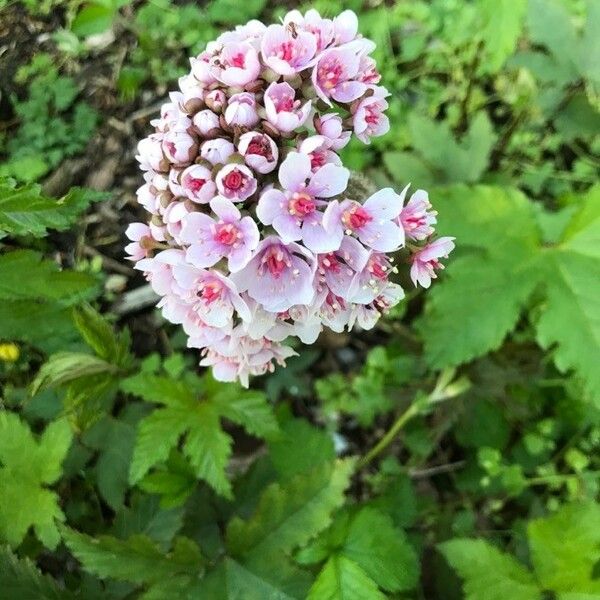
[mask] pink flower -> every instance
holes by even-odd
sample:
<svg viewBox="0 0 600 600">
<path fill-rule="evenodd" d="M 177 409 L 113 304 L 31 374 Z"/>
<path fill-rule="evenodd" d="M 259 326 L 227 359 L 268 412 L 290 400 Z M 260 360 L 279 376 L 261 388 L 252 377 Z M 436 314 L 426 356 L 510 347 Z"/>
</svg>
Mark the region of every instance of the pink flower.
<svg viewBox="0 0 600 600">
<path fill-rule="evenodd" d="M 344 44 L 353 40 L 356 38 L 358 31 L 358 19 L 355 13 L 351 10 L 346 10 L 334 18 L 333 22 L 335 43 L 339 45 Z"/>
<path fill-rule="evenodd" d="M 220 126 L 219 116 L 211 110 L 207 109 L 198 112 L 193 118 L 193 124 L 202 136 L 212 135 L 213 131 L 218 129 Z"/>
<path fill-rule="evenodd" d="M 279 156 L 278 148 L 273 139 L 264 133 L 254 132 L 248 132 L 240 136 L 238 144 L 238 151 L 244 158 L 247 165 L 257 172 L 262 174 L 266 174 L 272 171 L 276 168 Z"/>
<path fill-rule="evenodd" d="M 241 292 L 246 291 L 249 296 L 264 307 L 268 312 L 282 312 L 297 304 L 310 304 L 314 295 L 313 282 L 316 266 L 314 258 L 307 250 L 295 243 L 285 244 L 276 236 L 269 236 L 260 243 L 251 260 L 245 268 L 231 276 Z"/>
<path fill-rule="evenodd" d="M 268 190 L 261 196 L 257 208 L 257 217 L 266 225 L 272 225 L 285 243 L 302 240 L 305 246 L 315 252 L 328 252 L 338 248 L 343 234 L 338 236 L 328 235 L 322 225 L 323 215 L 317 209 L 325 204 L 321 199 L 334 196 L 344 191 L 347 185 L 349 173 L 347 169 L 331 164 L 324 165 L 312 173 L 310 157 L 296 152 L 291 152 L 282 164 L 279 171 L 279 181 L 284 191 L 274 189 Z"/>
<path fill-rule="evenodd" d="M 227 101 L 227 97 L 223 90 L 216 89 L 207 93 L 204 97 L 204 101 L 208 108 L 215 112 L 220 114 L 226 106 Z"/>
<path fill-rule="evenodd" d="M 157 214 L 158 210 L 158 200 L 157 196 L 156 191 L 152 189 L 152 185 L 149 183 L 147 183 L 142 186 L 136 191 L 137 199 L 138 203 L 143 206 L 145 210 L 153 214 Z"/>
<path fill-rule="evenodd" d="M 212 165 L 223 164 L 226 162 L 235 151 L 235 147 L 230 141 L 220 138 L 206 141 L 200 146 L 200 155 L 205 159 L 209 161 Z"/>
<path fill-rule="evenodd" d="M 259 120 L 256 110 L 256 103 L 254 94 L 247 92 L 242 92 L 231 96 L 225 112 L 225 121 L 230 125 L 237 125 L 245 127 L 253 127 Z"/>
<path fill-rule="evenodd" d="M 213 54 L 207 46 L 207 50 L 203 52 L 195 58 L 194 57 L 190 58 L 191 70 L 194 77 L 200 82 L 206 85 L 209 85 L 217 81 L 211 69 L 211 59 L 213 58 Z"/>
<path fill-rule="evenodd" d="M 331 106 L 330 98 L 343 103 L 349 103 L 363 95 L 367 88 L 366 84 L 356 79 L 359 73 L 360 57 L 354 49 L 349 47 L 341 47 L 327 50 L 321 54 L 312 72 L 312 80 L 318 96 Z"/>
<path fill-rule="evenodd" d="M 329 140 L 329 145 L 332 150 L 339 150 L 346 146 L 350 140 L 351 132 L 343 130 L 343 123 L 341 117 L 336 113 L 330 113 L 314 118 L 314 125 L 317 132 L 325 137 Z"/>
<path fill-rule="evenodd" d="M 390 188 L 384 188 L 371 196 L 362 205 L 354 200 L 346 200 L 340 203 L 336 200 L 329 204 L 324 214 L 323 225 L 329 235 L 340 237 L 344 232 L 349 235 L 353 234 L 357 235 L 361 242 L 372 249 L 382 252 L 389 252 L 394 251 L 404 245 L 404 230 L 394 221 L 400 213 L 407 187 L 400 196 Z"/>
<path fill-rule="evenodd" d="M 125 251 L 128 255 L 127 260 L 138 261 L 147 257 L 150 250 L 154 248 L 154 240 L 152 236 L 150 228 L 146 224 L 140 223 L 131 223 L 126 229 L 125 234 L 132 242 L 125 247 Z"/>
<path fill-rule="evenodd" d="M 235 285 L 231 280 L 215 270 L 208 271 L 185 264 L 180 264 L 173 267 L 173 276 L 181 291 L 181 297 L 188 302 L 206 324 L 213 327 L 224 327 L 230 325 L 235 311 L 242 320 L 248 320 L 250 316 L 249 310 L 246 304 L 240 296 Z"/>
<path fill-rule="evenodd" d="M 336 251 L 318 255 L 318 272 L 320 284 L 325 284 L 327 289 L 337 296 L 349 300 L 353 299 L 357 292 L 359 283 L 356 273 L 360 273 L 365 269 L 370 253 L 354 238 L 345 235 L 340 246 Z"/>
<path fill-rule="evenodd" d="M 196 267 L 204 268 L 211 267 L 224 257 L 228 258 L 228 267 L 232 273 L 238 271 L 248 263 L 252 255 L 252 251 L 257 247 L 260 236 L 257 226 L 253 219 L 248 216 L 242 218 L 239 210 L 228 200 L 220 196 L 211 201 L 210 206 L 219 219 L 216 220 L 205 214 L 197 212 L 191 213 L 184 218 L 182 230 L 180 236 L 181 240 L 185 243 L 191 244 L 186 253 L 187 260 Z"/>
<path fill-rule="evenodd" d="M 314 9 L 309 9 L 304 16 L 297 10 L 293 10 L 287 13 L 284 19 L 284 26 L 293 27 L 292 31 L 296 31 L 299 29 L 303 32 L 309 32 L 314 37 L 316 44 L 316 52 L 320 52 L 330 45 L 334 37 L 334 28 L 333 21 L 321 17 L 318 11 Z"/>
<path fill-rule="evenodd" d="M 139 142 L 137 147 L 138 153 L 136 156 L 142 170 L 166 171 L 169 167 L 169 161 L 165 158 L 162 147 L 163 134 L 152 134 Z"/>
<path fill-rule="evenodd" d="M 173 287 L 175 283 L 173 275 L 173 269 L 178 265 L 184 263 L 184 251 L 177 249 L 170 249 L 159 252 L 152 258 L 144 258 L 136 263 L 135 269 L 143 271 L 156 294 L 160 296 L 166 296 L 173 293 Z"/>
<path fill-rule="evenodd" d="M 304 69 L 314 56 L 317 49 L 317 43 L 315 37 L 310 33 L 303 31 L 298 31 L 294 26 L 270 25 L 266 30 L 261 43 L 261 51 L 265 64 L 278 74 L 288 76 Z"/>
<path fill-rule="evenodd" d="M 430 243 L 415 253 L 411 258 L 412 265 L 410 271 L 411 280 L 415 286 L 419 285 L 424 288 L 429 288 L 433 279 L 437 278 L 436 270 L 444 269 L 444 266 L 439 262 L 439 258 L 447 258 L 455 246 L 453 237 L 442 237 Z"/>
<path fill-rule="evenodd" d="M 360 59 L 359 72 L 359 79 L 364 83 L 370 85 L 376 85 L 381 79 L 381 74 L 377 71 L 376 62 L 372 57 L 363 55 Z"/>
<path fill-rule="evenodd" d="M 325 136 L 319 135 L 308 137 L 301 141 L 298 147 L 299 152 L 308 156 L 311 162 L 311 168 L 313 172 L 326 164 L 331 163 L 338 166 L 342 166 L 342 161 L 338 155 L 330 149 L 330 142 Z"/>
<path fill-rule="evenodd" d="M 245 24 L 236 26 L 234 31 L 227 31 L 222 33 L 217 39 L 217 43 L 221 45 L 233 42 L 247 42 L 251 43 L 253 47 L 257 48 L 260 44 L 260 39 L 264 34 L 266 28 L 265 24 L 255 19 L 252 19 Z"/>
<path fill-rule="evenodd" d="M 216 177 L 216 184 L 220 194 L 235 202 L 243 201 L 250 197 L 257 190 L 257 182 L 251 170 L 244 165 L 240 165 L 233 163 L 224 166 L 218 173 Z"/>
<path fill-rule="evenodd" d="M 180 234 L 182 225 L 182 221 L 184 217 L 194 210 L 194 205 L 189 200 L 183 201 L 174 200 L 165 209 L 163 215 L 163 221 L 169 234 L 178 244 L 181 243 Z"/>
<path fill-rule="evenodd" d="M 295 100 L 295 91 L 287 82 L 281 83 L 271 83 L 265 92 L 264 100 L 267 119 L 274 127 L 283 132 L 291 132 L 304 124 L 308 117 L 311 109 L 311 100 L 303 104 L 301 100 Z"/>
<path fill-rule="evenodd" d="M 390 130 L 389 118 L 383 112 L 388 108 L 388 104 L 385 98 L 389 94 L 385 88 L 379 87 L 375 87 L 373 95 L 364 97 L 353 110 L 353 121 L 354 131 L 359 139 L 367 144 L 370 143 L 370 138 L 383 135 Z"/>
<path fill-rule="evenodd" d="M 218 55 L 212 58 L 211 63 L 211 74 L 217 79 L 226 85 L 231 86 L 243 86 L 253 81 L 258 77 L 261 68 L 257 52 L 251 44 L 247 42 L 231 42 L 226 44 Z"/>
<path fill-rule="evenodd" d="M 399 223 L 403 228 L 407 237 L 413 240 L 423 240 L 435 233 L 433 225 L 437 222 L 436 216 L 437 212 L 433 210 L 426 191 L 422 190 L 418 190 L 411 195 L 410 200 L 402 210 L 399 216 Z"/>
<path fill-rule="evenodd" d="M 348 297 L 352 302 L 360 304 L 369 304 L 375 300 L 383 291 L 388 286 L 390 274 L 395 270 L 392 266 L 390 261 L 387 255 L 379 252 L 371 252 L 368 256 L 363 268 L 358 274 L 355 280 L 355 290 Z"/>
<path fill-rule="evenodd" d="M 215 195 L 216 191 L 216 187 L 215 183 L 212 179 L 211 171 L 206 167 L 199 164 L 194 164 L 183 170 L 178 178 L 181 189 L 186 197 L 195 202 L 200 203 L 208 203 Z"/>
</svg>

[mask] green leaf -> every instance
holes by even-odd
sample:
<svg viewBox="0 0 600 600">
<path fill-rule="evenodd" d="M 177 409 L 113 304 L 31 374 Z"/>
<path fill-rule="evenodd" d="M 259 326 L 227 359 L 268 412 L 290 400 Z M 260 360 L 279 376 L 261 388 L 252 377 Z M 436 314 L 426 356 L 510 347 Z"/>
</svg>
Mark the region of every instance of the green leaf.
<svg viewBox="0 0 600 600">
<path fill-rule="evenodd" d="M 22 300 L 0 302 L 0 338 L 7 340 L 16 340 L 28 342 L 49 353 L 64 348 L 66 344 L 77 338 L 77 333 L 72 321 L 70 310 L 57 303 L 48 303 L 35 300 L 28 301 Z"/>
<path fill-rule="evenodd" d="M 0 589 L 5 598 L 28 600 L 71 600 L 76 597 L 65 589 L 61 589 L 51 577 L 42 574 L 28 558 L 20 559 L 13 554 L 8 548 L 0 548 Z"/>
<path fill-rule="evenodd" d="M 484 73 L 495 73 L 502 67 L 506 60 L 514 51 L 521 32 L 527 5 L 527 0 L 478 0 L 483 19 L 483 25 L 481 31 L 481 35 L 484 42 L 484 58 L 481 70 Z"/>
<path fill-rule="evenodd" d="M 105 318 L 88 304 L 83 304 L 73 309 L 73 318 L 76 326 L 86 343 L 99 357 L 112 364 L 122 367 L 128 367 L 132 361 L 129 347 L 130 340 L 126 329 L 121 334 L 117 334 Z"/>
<path fill-rule="evenodd" d="M 58 265 L 52 261 L 43 259 L 40 254 L 31 250 L 17 250 L 0 255 L 0 300 L 6 300 L 25 299 L 60 300 L 64 303 L 73 302 L 94 287 L 96 280 L 88 274 L 69 270 L 59 271 Z M 22 276 L 26 273 L 27 277 Z"/>
<path fill-rule="evenodd" d="M 456 141 L 447 122 L 437 122 L 413 112 L 409 116 L 408 124 L 411 135 L 411 142 L 413 146 L 421 155 L 438 173 L 438 179 L 440 183 L 464 182 L 477 182 L 487 167 L 489 155 L 495 142 L 495 135 L 491 124 L 485 112 L 479 112 L 472 119 L 469 129 L 461 141 Z"/>
<path fill-rule="evenodd" d="M 586 196 L 580 212 L 575 215 L 567 228 L 560 245 L 549 253 L 550 275 L 546 281 L 547 297 L 537 324 L 537 340 L 543 348 L 555 347 L 553 357 L 557 367 L 563 372 L 572 369 L 580 376 L 593 398 L 600 402 L 600 371 L 598 367 L 600 357 L 600 186 L 596 186 Z"/>
<path fill-rule="evenodd" d="M 254 515 L 246 522 L 237 517 L 230 521 L 227 531 L 227 545 L 234 556 L 252 555 L 263 558 L 289 552 L 295 548 L 304 544 L 329 525 L 332 511 L 344 502 L 344 492 L 348 485 L 355 464 L 349 459 L 319 466 L 311 472 L 299 475 L 284 484 L 276 483 L 270 485 L 264 492 Z"/>
<path fill-rule="evenodd" d="M 299 419 L 290 419 L 283 424 L 281 437 L 269 442 L 270 458 L 281 479 L 288 479 L 298 474 L 307 472 L 321 464 L 333 461 L 335 454 L 333 439 L 328 433 L 313 426 L 305 420 Z M 301 443 L 290 443 L 290 440 L 301 440 Z"/>
<path fill-rule="evenodd" d="M 32 385 L 32 394 L 35 394 L 45 389 L 66 384 L 75 380 L 90 376 L 101 374 L 114 374 L 118 370 L 115 366 L 98 357 L 87 354 L 72 352 L 61 352 L 51 356 L 49 360 L 41 367 Z"/>
<path fill-rule="evenodd" d="M 380 592 L 376 584 L 360 567 L 356 562 L 342 555 L 334 555 L 327 561 L 310 590 L 307 600 L 385 600 L 386 596 Z"/>
<path fill-rule="evenodd" d="M 522 310 L 542 275 L 539 265 L 539 236 L 533 212 L 525 197 L 515 191 L 480 186 L 473 188 L 457 186 L 440 192 L 437 202 L 440 214 L 440 232 L 455 234 L 458 248 L 464 247 L 467 253 L 450 258 L 444 282 L 431 289 L 425 313 L 419 326 L 423 334 L 427 361 L 434 368 L 458 365 L 499 347 L 507 334 L 515 327 Z"/>
<path fill-rule="evenodd" d="M 482 540 L 453 539 L 438 546 L 448 562 L 463 580 L 466 600 L 505 600 L 509 598 L 513 600 L 541 600 L 542 595 L 531 573 L 513 557 L 502 552 L 492 545 Z"/>
<path fill-rule="evenodd" d="M 257 435 L 269 435 L 275 432 L 276 423 L 264 395 L 253 391 L 244 391 L 238 386 L 224 387 L 208 377 L 203 379 L 189 378 L 185 382 L 168 377 L 141 374 L 123 381 L 122 390 L 141 396 L 148 401 L 163 404 L 164 408 L 157 409 L 141 421 L 131 466 L 130 481 L 134 484 L 144 477 L 151 467 L 166 460 L 171 450 L 177 446 L 180 438 L 184 435 L 183 451 L 198 477 L 206 481 L 220 494 L 226 497 L 231 496 L 231 485 L 226 476 L 225 471 L 231 452 L 232 438 L 221 429 L 220 418 L 225 417 L 240 423 L 251 433 Z"/>
<path fill-rule="evenodd" d="M 42 237 L 46 235 L 48 229 L 65 230 L 75 223 L 80 214 L 84 212 L 91 203 L 105 197 L 105 194 L 79 188 L 72 188 L 67 195 L 57 200 L 43 196 L 40 185 L 32 184 L 16 187 L 14 182 L 5 178 L 0 178 L 0 239 L 7 235 L 19 236 L 30 235 L 37 237 Z"/>
<path fill-rule="evenodd" d="M 167 554 L 163 553 L 154 542 L 144 535 L 134 535 L 125 541 L 106 535 L 95 538 L 63 527 L 63 536 L 65 543 L 74 556 L 81 562 L 84 570 L 101 578 L 108 578 L 138 584 L 150 584 L 182 574 L 200 575 L 203 563 L 200 551 L 195 543 L 184 538 L 176 539 L 173 549 Z"/>
<path fill-rule="evenodd" d="M 595 567 L 600 559 L 600 505 L 590 502 L 586 503 L 575 503 L 561 507 L 557 513 L 549 517 L 529 522 L 527 531 L 532 560 L 536 574 L 544 588 L 559 592 L 575 592 L 600 594 L 600 579 L 592 580 Z"/>
<path fill-rule="evenodd" d="M 419 577 L 419 564 L 415 552 L 409 543 L 403 531 L 395 527 L 390 517 L 372 508 L 363 508 L 352 520 L 341 552 L 345 557 L 354 561 L 375 583 L 386 591 L 394 592 L 414 589 Z"/>
<path fill-rule="evenodd" d="M 110 28 L 116 12 L 112 7 L 103 5 L 99 3 L 92 3 L 83 7 L 77 15 L 71 25 L 71 31 L 80 37 L 85 37 L 102 33 Z"/>
<path fill-rule="evenodd" d="M 72 437 L 70 428 L 65 420 L 51 422 L 37 442 L 29 429 L 16 414 L 0 410 L 0 495 L 0 538 L 14 547 L 20 544 L 30 527 L 33 527 L 39 539 L 49 548 L 55 548 L 60 539 L 55 520 L 61 521 L 65 518 L 59 506 L 57 495 L 45 486 L 53 484 L 60 476 L 62 463 L 70 446 Z"/>
</svg>

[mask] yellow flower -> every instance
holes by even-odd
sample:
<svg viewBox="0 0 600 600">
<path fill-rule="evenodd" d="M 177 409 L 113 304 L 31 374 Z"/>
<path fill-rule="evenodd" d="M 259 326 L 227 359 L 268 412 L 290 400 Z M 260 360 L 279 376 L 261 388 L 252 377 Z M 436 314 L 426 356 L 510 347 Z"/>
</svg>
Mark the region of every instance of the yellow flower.
<svg viewBox="0 0 600 600">
<path fill-rule="evenodd" d="M 20 352 L 19 348 L 16 344 L 12 343 L 0 343 L 0 361 L 9 362 L 16 362 L 20 356 Z"/>
</svg>

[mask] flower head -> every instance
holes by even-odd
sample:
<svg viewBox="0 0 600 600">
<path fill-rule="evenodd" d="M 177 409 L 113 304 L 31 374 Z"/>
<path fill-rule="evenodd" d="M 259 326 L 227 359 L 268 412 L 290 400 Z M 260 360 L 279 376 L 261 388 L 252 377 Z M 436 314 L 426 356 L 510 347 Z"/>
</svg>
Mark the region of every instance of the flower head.
<svg viewBox="0 0 600 600">
<path fill-rule="evenodd" d="M 287 82 L 281 83 L 271 83 L 265 92 L 264 98 L 266 115 L 269 122 L 277 129 L 282 132 L 290 132 L 296 129 L 305 123 L 309 115 L 311 107 L 311 101 L 309 100 L 303 103 L 302 100 L 296 99 L 296 92 Z"/>
<path fill-rule="evenodd" d="M 412 281 L 415 286 L 419 285 L 424 288 L 429 288 L 433 279 L 437 278 L 436 270 L 445 269 L 439 258 L 447 258 L 455 246 L 453 237 L 442 237 L 430 243 L 418 251 L 412 256 L 410 274 Z"/>
</svg>

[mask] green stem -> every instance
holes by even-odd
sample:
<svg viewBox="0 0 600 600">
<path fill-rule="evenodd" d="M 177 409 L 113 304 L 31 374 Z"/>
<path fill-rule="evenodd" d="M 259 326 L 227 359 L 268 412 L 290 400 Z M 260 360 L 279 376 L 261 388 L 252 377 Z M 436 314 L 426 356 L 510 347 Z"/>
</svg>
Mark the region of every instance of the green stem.
<svg viewBox="0 0 600 600">
<path fill-rule="evenodd" d="M 413 403 L 401 414 L 388 431 L 379 441 L 358 463 L 358 469 L 362 468 L 368 464 L 384 450 L 388 447 L 395 437 L 408 421 L 418 414 L 419 410 L 418 409 L 417 403 Z"/>
</svg>

